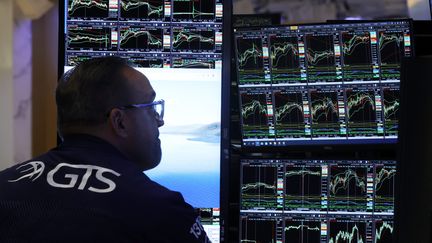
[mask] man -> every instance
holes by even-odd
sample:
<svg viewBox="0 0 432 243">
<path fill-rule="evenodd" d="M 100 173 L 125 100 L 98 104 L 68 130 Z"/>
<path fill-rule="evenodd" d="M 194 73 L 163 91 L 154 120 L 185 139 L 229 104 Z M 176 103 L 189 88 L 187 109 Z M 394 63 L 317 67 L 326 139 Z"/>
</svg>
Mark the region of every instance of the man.
<svg viewBox="0 0 432 243">
<path fill-rule="evenodd" d="M 40 156 L 0 172 L 0 242 L 147 242 L 151 243 L 164 242 L 205 242 L 209 241 L 199 219 L 191 206 L 186 203 L 180 193 L 171 191 L 150 180 L 142 171 L 154 168 L 160 162 L 161 152 L 158 128 L 164 124 L 163 117 L 164 100 L 154 101 L 156 94 L 146 77 L 128 65 L 124 59 L 117 57 L 104 57 L 85 61 L 66 73 L 59 82 L 56 92 L 59 133 L 63 140 L 59 146 Z"/>
</svg>

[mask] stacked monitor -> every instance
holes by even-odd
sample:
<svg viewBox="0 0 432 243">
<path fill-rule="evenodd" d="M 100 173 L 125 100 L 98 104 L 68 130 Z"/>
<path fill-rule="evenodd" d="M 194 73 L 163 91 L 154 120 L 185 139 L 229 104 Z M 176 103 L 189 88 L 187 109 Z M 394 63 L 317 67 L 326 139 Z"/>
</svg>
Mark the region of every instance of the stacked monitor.
<svg viewBox="0 0 432 243">
<path fill-rule="evenodd" d="M 120 56 L 132 62 L 136 68 L 148 77 L 157 94 L 156 99 L 165 99 L 165 125 L 160 128 L 163 155 L 160 166 L 145 173 L 154 180 L 171 189 L 182 193 L 186 201 L 198 209 L 207 232 L 213 242 L 218 242 L 220 237 L 220 187 L 222 148 L 227 144 L 221 136 L 221 132 L 227 125 L 224 110 L 228 111 L 226 98 L 229 94 L 229 68 L 223 72 L 230 59 L 222 56 L 223 48 L 230 50 L 228 26 L 230 21 L 231 1 L 223 0 L 160 0 L 145 1 L 131 0 L 60 0 L 60 47 L 63 48 L 59 56 L 60 74 L 87 59 L 102 56 Z"/>
<path fill-rule="evenodd" d="M 366 21 L 242 28 L 234 29 L 241 127 L 242 144 L 239 162 L 239 231 L 238 238 L 240 242 L 333 242 L 393 242 L 396 163 L 395 149 L 398 136 L 400 92 L 400 70 L 401 60 L 414 56 L 411 20 L 390 20 L 386 21 Z M 344 145 L 342 150 L 313 152 L 322 146 Z M 369 149 L 365 154 L 355 151 Z"/>
<path fill-rule="evenodd" d="M 413 56 L 410 21 L 396 20 L 394 21 L 304 25 L 242 29 L 236 29 L 235 36 L 239 92 L 241 108 L 241 122 L 243 147 L 325 144 L 346 144 L 395 143 L 397 139 L 398 125 L 400 63 L 402 58 Z"/>
<path fill-rule="evenodd" d="M 369 160 L 297 160 L 275 159 L 243 159 L 241 163 L 240 206 L 240 236 L 241 242 L 375 242 L 392 242 L 395 182 L 396 162 L 388 160 L 373 161 Z"/>
</svg>

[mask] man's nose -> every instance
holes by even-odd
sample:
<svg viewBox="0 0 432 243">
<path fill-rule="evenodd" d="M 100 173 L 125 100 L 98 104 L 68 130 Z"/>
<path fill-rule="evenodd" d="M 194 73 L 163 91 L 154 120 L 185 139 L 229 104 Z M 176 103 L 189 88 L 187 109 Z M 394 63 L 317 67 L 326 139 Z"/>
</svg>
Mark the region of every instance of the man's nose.
<svg viewBox="0 0 432 243">
<path fill-rule="evenodd" d="M 158 127 L 160 127 L 164 125 L 164 120 L 162 119 L 158 119 L 157 124 L 158 122 Z"/>
</svg>

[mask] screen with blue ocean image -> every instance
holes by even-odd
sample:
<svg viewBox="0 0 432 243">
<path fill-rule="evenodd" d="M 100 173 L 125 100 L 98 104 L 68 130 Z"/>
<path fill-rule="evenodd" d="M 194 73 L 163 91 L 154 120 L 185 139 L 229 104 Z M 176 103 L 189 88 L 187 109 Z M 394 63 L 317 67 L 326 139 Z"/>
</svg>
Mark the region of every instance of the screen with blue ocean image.
<svg viewBox="0 0 432 243">
<path fill-rule="evenodd" d="M 220 72 L 213 70 L 184 70 L 182 75 L 178 70 L 162 73 L 149 70 L 142 70 L 150 80 L 157 94 L 157 99 L 165 99 L 165 110 L 164 125 L 159 129 L 162 149 L 162 160 L 156 168 L 145 172 L 149 177 L 172 190 L 180 191 L 188 203 L 198 208 L 219 208 L 220 160 L 220 131 L 221 93 Z M 179 79 L 175 80 L 168 79 L 173 75 L 178 75 Z"/>
</svg>

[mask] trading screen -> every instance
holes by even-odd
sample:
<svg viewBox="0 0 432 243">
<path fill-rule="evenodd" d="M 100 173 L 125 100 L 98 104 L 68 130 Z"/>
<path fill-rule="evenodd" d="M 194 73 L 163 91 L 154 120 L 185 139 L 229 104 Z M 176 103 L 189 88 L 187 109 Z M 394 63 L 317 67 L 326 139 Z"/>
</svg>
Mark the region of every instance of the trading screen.
<svg viewBox="0 0 432 243">
<path fill-rule="evenodd" d="M 393 242 L 395 177 L 396 173 L 396 161 L 384 160 L 295 160 L 273 159 L 243 159 L 240 163 L 240 228 L 239 237 L 241 242 L 274 242 L 278 243 L 289 242 L 305 243 L 310 242 L 372 242 L 376 243 Z"/>
<path fill-rule="evenodd" d="M 164 99 L 166 103 L 165 124 L 160 130 L 163 155 L 160 166 L 145 173 L 154 180 L 171 189 L 182 193 L 186 201 L 199 210 L 205 228 L 213 242 L 219 242 L 219 232 L 220 150 L 222 66 L 222 32 L 223 4 L 223 0 L 149 0 L 145 1 L 131 0 L 65 0 L 63 6 L 64 61 L 61 65 L 66 71 L 81 62 L 94 57 L 115 55 L 128 59 L 137 69 L 148 77 L 157 94 L 156 99 Z"/>
<path fill-rule="evenodd" d="M 244 146 L 275 146 L 325 144 L 396 143 L 398 133 L 400 65 L 402 59 L 413 55 L 411 25 L 407 19 L 394 21 L 342 23 L 336 24 L 321 24 L 252 28 L 238 28 L 234 31 L 239 94 L 241 112 L 242 142 Z"/>
</svg>

